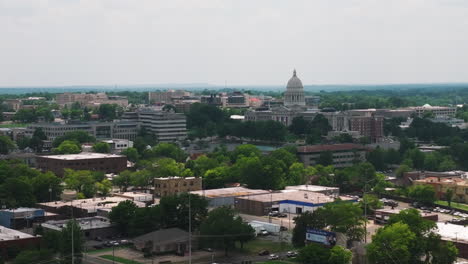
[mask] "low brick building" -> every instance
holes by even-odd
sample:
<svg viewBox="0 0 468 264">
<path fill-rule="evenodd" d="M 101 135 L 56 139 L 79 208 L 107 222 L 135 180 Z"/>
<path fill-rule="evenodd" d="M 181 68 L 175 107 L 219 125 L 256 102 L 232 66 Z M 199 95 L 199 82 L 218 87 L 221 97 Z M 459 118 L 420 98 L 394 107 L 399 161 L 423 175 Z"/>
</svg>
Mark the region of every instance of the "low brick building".
<svg viewBox="0 0 468 264">
<path fill-rule="evenodd" d="M 64 174 L 64 169 L 83 170 L 100 171 L 106 173 L 119 173 L 127 169 L 127 158 L 122 155 L 95 153 L 81 153 L 79 154 L 56 155 L 38 156 L 36 159 L 37 167 L 44 171 L 52 171 L 58 176 L 62 177 Z"/>
<path fill-rule="evenodd" d="M 168 196 L 169 195 L 173 195 L 186 192 L 197 191 L 202 189 L 202 177 L 169 177 L 165 178 L 154 178 L 154 192 L 155 196 L 160 197 Z"/>
<path fill-rule="evenodd" d="M 8 252 L 11 250 L 16 250 L 33 249 L 39 247 L 41 239 L 41 236 L 34 236 L 15 230 L 0 226 L 0 256 L 4 259 L 8 259 Z"/>
<path fill-rule="evenodd" d="M 332 154 L 332 165 L 337 168 L 349 167 L 358 162 L 364 162 L 367 149 L 363 145 L 348 143 L 342 144 L 317 145 L 301 146 L 297 148 L 297 154 L 301 162 L 306 166 L 312 166 L 316 165 L 322 153 L 328 152 Z"/>
<path fill-rule="evenodd" d="M 95 217 L 75 218 L 75 219 L 83 232 L 86 239 L 91 240 L 99 238 L 109 238 L 114 236 L 118 234 L 118 231 L 108 218 L 96 216 Z M 62 230 L 71 219 L 61 220 L 48 221 L 40 225 L 46 230 L 56 231 L 61 232 Z"/>
</svg>

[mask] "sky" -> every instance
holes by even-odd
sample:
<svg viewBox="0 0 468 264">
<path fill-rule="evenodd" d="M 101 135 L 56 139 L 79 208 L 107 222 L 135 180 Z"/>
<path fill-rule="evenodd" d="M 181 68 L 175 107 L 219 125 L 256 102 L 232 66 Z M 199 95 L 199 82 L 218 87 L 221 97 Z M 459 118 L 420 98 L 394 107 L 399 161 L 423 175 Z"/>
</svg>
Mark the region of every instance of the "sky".
<svg viewBox="0 0 468 264">
<path fill-rule="evenodd" d="M 0 0 L 0 86 L 39 86 L 209 83 L 219 85 L 285 85 L 295 67 L 304 84 L 367 84 L 468 82 L 468 1 L 464 0 L 164 0 Z"/>
</svg>

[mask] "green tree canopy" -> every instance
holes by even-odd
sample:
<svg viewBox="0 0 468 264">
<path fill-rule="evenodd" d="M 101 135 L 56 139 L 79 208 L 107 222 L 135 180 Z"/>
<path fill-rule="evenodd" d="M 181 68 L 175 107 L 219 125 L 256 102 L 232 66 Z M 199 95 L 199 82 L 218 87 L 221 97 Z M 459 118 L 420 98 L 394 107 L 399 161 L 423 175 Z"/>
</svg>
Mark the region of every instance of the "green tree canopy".
<svg viewBox="0 0 468 264">
<path fill-rule="evenodd" d="M 95 144 L 94 143 L 93 148 L 92 146 L 94 152 L 101 153 L 110 153 L 111 149 L 110 145 L 108 143 L 104 142 L 99 142 Z"/>
</svg>

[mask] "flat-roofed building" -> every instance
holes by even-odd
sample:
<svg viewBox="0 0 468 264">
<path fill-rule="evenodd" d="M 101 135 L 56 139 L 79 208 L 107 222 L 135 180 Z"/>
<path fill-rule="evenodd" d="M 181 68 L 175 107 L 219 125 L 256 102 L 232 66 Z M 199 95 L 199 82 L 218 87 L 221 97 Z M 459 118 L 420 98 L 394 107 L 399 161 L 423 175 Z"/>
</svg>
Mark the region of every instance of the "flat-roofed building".
<svg viewBox="0 0 468 264">
<path fill-rule="evenodd" d="M 96 216 L 99 209 L 111 209 L 116 206 L 121 202 L 129 200 L 134 202 L 138 207 L 144 207 L 147 205 L 145 203 L 133 200 L 128 198 L 120 197 L 112 196 L 114 197 L 105 197 L 73 200 L 68 202 L 58 201 L 49 202 L 43 203 L 38 203 L 37 206 L 45 210 L 59 215 L 58 217 L 61 219 L 69 219 L 72 215 L 73 210 L 73 217 L 87 217 Z"/>
<path fill-rule="evenodd" d="M 154 199 L 153 200 L 153 195 L 149 193 L 139 192 L 123 192 L 121 193 L 114 193 L 113 195 L 117 197 L 121 197 L 129 199 L 133 201 L 143 202 L 146 203 L 152 203 Z"/>
<path fill-rule="evenodd" d="M 65 169 L 98 171 L 106 173 L 119 173 L 127 169 L 127 160 L 126 156 L 121 155 L 98 153 L 81 153 L 79 154 L 51 155 L 43 156 L 37 156 L 36 161 L 38 168 L 44 171 L 52 171 L 58 176 L 63 176 Z"/>
<path fill-rule="evenodd" d="M 187 137 L 186 118 L 184 114 L 180 113 L 176 113 L 169 111 L 164 111 L 152 108 L 141 108 L 134 112 L 127 112 L 123 114 L 122 119 L 124 121 L 132 122 L 136 122 L 140 128 L 144 128 L 148 131 L 152 133 L 157 137 L 158 141 L 165 142 L 172 142 L 185 139 Z"/>
<path fill-rule="evenodd" d="M 168 177 L 164 178 L 154 178 L 154 192 L 155 196 L 160 197 L 168 196 L 170 195 L 174 195 L 187 192 L 197 191 L 202 189 L 202 177 Z"/>
<path fill-rule="evenodd" d="M 286 186 L 285 189 L 288 190 L 293 190 L 304 191 L 320 193 L 328 195 L 332 195 L 338 196 L 339 194 L 339 188 L 337 187 L 331 187 L 315 185 L 298 185 L 296 186 Z"/>
<path fill-rule="evenodd" d="M 247 196 L 251 196 L 261 194 L 266 194 L 270 192 L 264 190 L 254 189 L 250 189 L 243 187 L 232 187 L 228 188 L 224 188 L 204 190 L 194 191 L 190 193 L 202 196 L 209 201 L 209 207 L 229 206 L 233 206 L 235 198 L 240 197 Z"/>
<path fill-rule="evenodd" d="M 31 138 L 36 129 L 41 129 L 47 137 L 48 140 L 52 141 L 59 137 L 63 136 L 69 132 L 82 131 L 86 132 L 90 135 L 95 137 L 98 139 L 119 139 L 134 140 L 138 133 L 138 124 L 134 122 L 116 121 L 118 122 L 83 122 L 55 123 L 37 123 L 31 124 L 26 128 L 25 135 Z"/>
<path fill-rule="evenodd" d="M 455 116 L 457 111 L 457 107 L 455 106 L 432 106 L 428 104 L 426 104 L 422 106 L 412 107 L 411 107 L 406 108 L 415 111 L 416 115 L 420 117 L 423 117 L 425 113 L 429 113 L 427 112 L 433 113 L 435 117 L 453 117 Z"/>
<path fill-rule="evenodd" d="M 441 236 L 441 240 L 445 241 L 449 241 L 453 243 L 457 247 L 458 251 L 458 256 L 461 258 L 468 258 L 468 227 L 461 225 L 454 224 L 445 222 L 437 222 L 435 232 Z"/>
<path fill-rule="evenodd" d="M 114 236 L 118 234 L 118 231 L 108 218 L 97 216 L 93 216 L 95 217 L 75 218 L 75 220 L 78 224 L 83 232 L 86 239 L 93 240 L 99 238 L 106 238 Z M 46 230 L 56 231 L 61 232 L 70 220 L 69 218 L 65 220 L 53 220 L 40 224 Z"/>
<path fill-rule="evenodd" d="M 0 225 L 0 255 L 4 261 L 8 259 L 8 252 L 11 250 L 22 250 L 34 248 L 39 246 L 41 240 L 41 236 L 35 236 L 12 229 L 7 228 Z"/>
<path fill-rule="evenodd" d="M 38 208 L 31 208 L 19 207 L 21 208 L 10 209 L 6 209 L 0 210 L 0 225 L 8 228 L 17 229 L 29 228 L 33 226 L 34 223 L 39 223 L 48 220 L 53 219 L 57 216 L 55 214 L 46 212 L 42 209 Z"/>
<path fill-rule="evenodd" d="M 364 162 L 367 149 L 363 145 L 348 143 L 343 144 L 317 145 L 301 146 L 297 148 L 297 154 L 301 162 L 306 166 L 312 166 L 316 165 L 319 159 L 321 154 L 325 152 L 331 152 L 333 159 L 333 166 L 339 168 L 352 166 L 355 162 Z"/>
<path fill-rule="evenodd" d="M 320 193 L 305 191 L 288 190 L 280 192 L 272 192 L 268 194 L 263 194 L 239 197 L 235 198 L 235 208 L 241 213 L 261 216 L 273 211 L 278 211 L 284 213 L 289 213 L 300 214 L 307 211 L 313 211 L 322 206 L 328 203 L 334 203 L 337 197 L 331 194 L 331 196 Z M 357 199 L 345 196 L 338 197 L 343 201 L 355 201 Z"/>
</svg>

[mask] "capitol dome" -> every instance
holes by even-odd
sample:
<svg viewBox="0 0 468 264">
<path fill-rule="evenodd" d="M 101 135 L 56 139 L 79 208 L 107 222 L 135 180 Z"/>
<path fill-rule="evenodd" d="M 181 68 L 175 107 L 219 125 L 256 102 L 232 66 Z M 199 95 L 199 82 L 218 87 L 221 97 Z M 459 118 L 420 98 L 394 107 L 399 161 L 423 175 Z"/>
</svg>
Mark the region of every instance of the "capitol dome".
<svg viewBox="0 0 468 264">
<path fill-rule="evenodd" d="M 286 91 L 284 95 L 284 105 L 287 106 L 305 106 L 305 97 L 304 92 L 303 85 L 300 79 L 297 77 L 296 70 L 293 70 L 293 75 L 290 79 L 287 84 Z"/>
<path fill-rule="evenodd" d="M 293 75 L 289 80 L 287 84 L 287 90 L 294 89 L 303 89 L 303 85 L 301 80 L 297 77 L 296 72 L 296 70 L 294 70 L 293 73 Z"/>
</svg>

